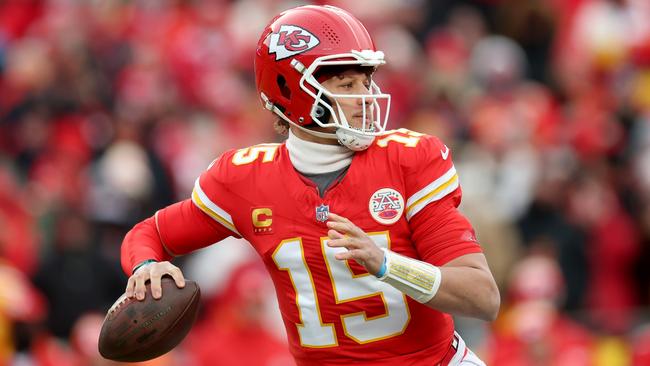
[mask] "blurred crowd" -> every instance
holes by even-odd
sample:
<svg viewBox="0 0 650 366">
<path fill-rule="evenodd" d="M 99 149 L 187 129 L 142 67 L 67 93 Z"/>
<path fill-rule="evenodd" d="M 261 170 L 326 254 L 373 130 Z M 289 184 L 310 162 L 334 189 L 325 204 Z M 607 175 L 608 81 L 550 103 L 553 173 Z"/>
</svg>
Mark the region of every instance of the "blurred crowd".
<svg viewBox="0 0 650 366">
<path fill-rule="evenodd" d="M 382 89 L 393 94 L 389 128 L 409 128 L 440 137 L 451 147 L 464 190 L 462 211 L 472 220 L 503 296 L 501 315 L 493 324 L 457 319 L 461 332 L 489 365 L 650 365 L 650 2 L 646 0 L 357 0 L 353 1 L 209 0 L 0 0 L 0 365 L 112 365 L 98 356 L 96 342 L 104 313 L 123 291 L 127 279 L 119 267 L 119 247 L 126 230 L 159 208 L 189 196 L 195 178 L 217 156 L 227 149 L 283 140 L 272 129 L 273 116 L 262 109 L 254 87 L 253 56 L 258 37 L 266 22 L 279 11 L 305 3 L 330 4 L 346 8 L 364 22 L 389 61 L 374 77 Z M 187 276 L 201 283 L 204 304 L 197 324 L 181 347 L 149 365 L 292 365 L 268 278 L 244 242 L 233 240 L 178 260 Z"/>
</svg>

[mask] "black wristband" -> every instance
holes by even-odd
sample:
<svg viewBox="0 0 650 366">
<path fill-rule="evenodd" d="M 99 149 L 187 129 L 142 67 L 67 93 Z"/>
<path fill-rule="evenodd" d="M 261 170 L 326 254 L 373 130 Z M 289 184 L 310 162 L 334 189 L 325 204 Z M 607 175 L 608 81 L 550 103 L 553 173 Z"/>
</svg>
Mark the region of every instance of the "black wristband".
<svg viewBox="0 0 650 366">
<path fill-rule="evenodd" d="M 150 263 L 157 262 L 156 260 L 152 259 L 148 259 L 141 262 L 134 267 L 132 271 L 132 274 L 136 272 L 139 268 Z"/>
</svg>

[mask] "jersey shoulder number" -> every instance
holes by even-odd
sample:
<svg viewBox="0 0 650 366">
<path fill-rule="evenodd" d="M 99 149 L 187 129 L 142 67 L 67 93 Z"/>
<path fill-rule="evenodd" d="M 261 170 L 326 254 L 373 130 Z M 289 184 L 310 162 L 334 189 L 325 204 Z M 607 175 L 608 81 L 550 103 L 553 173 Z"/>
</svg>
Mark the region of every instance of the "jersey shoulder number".
<svg viewBox="0 0 650 366">
<path fill-rule="evenodd" d="M 268 163 L 273 161 L 277 158 L 279 147 L 282 145 L 278 143 L 266 143 L 240 149 L 233 152 L 230 160 L 233 165 L 238 166 L 246 165 L 256 163 Z"/>
<path fill-rule="evenodd" d="M 400 145 L 407 148 L 413 148 L 417 146 L 424 134 L 412 131 L 405 128 L 400 128 L 400 129 L 389 131 L 384 135 L 377 138 L 376 142 L 377 146 L 384 148 L 388 147 L 391 142 L 395 144 Z"/>
<path fill-rule="evenodd" d="M 403 128 L 390 131 L 376 139 L 375 143 L 379 150 L 384 150 L 393 158 L 398 160 L 401 166 L 410 169 L 417 167 L 425 162 L 447 165 L 451 163 L 450 151 L 449 147 L 436 137 L 413 131 Z"/>
<path fill-rule="evenodd" d="M 278 150 L 281 144 L 262 144 L 236 150 L 231 150 L 226 152 L 212 162 L 196 181 L 192 194 L 192 200 L 195 205 L 215 220 L 230 230 L 237 236 L 241 236 L 238 230 L 233 216 L 236 210 L 237 204 L 244 192 L 248 190 L 253 170 L 260 164 L 266 164 L 275 161 L 278 155 Z"/>
<path fill-rule="evenodd" d="M 388 133 L 377 139 L 375 144 L 380 148 L 385 148 L 391 156 L 391 161 L 399 162 L 406 185 L 407 200 L 406 217 L 409 220 L 426 206 L 445 197 L 459 188 L 459 180 L 451 156 L 450 148 L 436 137 L 408 130 L 402 128 Z"/>
<path fill-rule="evenodd" d="M 210 164 L 202 176 L 208 176 L 214 181 L 229 185 L 242 182 L 251 176 L 257 168 L 263 167 L 277 161 L 281 144 L 271 143 L 266 144 L 261 144 L 243 148 L 230 150 L 224 153 Z"/>
</svg>

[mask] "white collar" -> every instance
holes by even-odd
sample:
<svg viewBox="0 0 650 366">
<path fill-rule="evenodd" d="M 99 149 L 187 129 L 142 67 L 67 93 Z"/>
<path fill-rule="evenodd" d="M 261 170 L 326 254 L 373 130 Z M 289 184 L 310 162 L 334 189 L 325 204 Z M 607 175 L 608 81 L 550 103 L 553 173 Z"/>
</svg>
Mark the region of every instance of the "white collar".
<svg viewBox="0 0 650 366">
<path fill-rule="evenodd" d="M 353 157 L 354 151 L 340 145 L 331 145 L 312 142 L 301 139 L 294 135 L 290 129 L 286 144 L 290 159 L 295 169 L 304 174 L 321 174 L 333 172 L 344 168 L 350 165 Z"/>
</svg>

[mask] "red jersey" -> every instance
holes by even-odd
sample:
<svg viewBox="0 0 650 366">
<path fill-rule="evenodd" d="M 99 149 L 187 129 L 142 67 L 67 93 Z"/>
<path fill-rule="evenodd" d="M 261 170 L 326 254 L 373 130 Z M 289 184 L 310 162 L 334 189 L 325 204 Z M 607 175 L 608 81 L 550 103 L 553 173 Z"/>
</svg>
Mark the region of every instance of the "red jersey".
<svg viewBox="0 0 650 366">
<path fill-rule="evenodd" d="M 470 224 L 457 210 L 461 195 L 458 177 L 448 148 L 436 138 L 402 129 L 377 138 L 369 149 L 354 154 L 351 165 L 344 176 L 334 183 L 321 196 L 317 187 L 294 169 L 285 144 L 264 144 L 227 152 L 218 159 L 197 179 L 191 198 L 195 205 L 217 222 L 229 229 L 230 234 L 247 239 L 261 257 L 274 283 L 291 350 L 299 365 L 338 365 L 349 364 L 430 366 L 440 361 L 448 350 L 453 334 L 453 322 L 451 316 L 418 303 L 391 286 L 380 281 L 355 262 L 335 260 L 334 254 L 346 248 L 327 247 L 327 214 L 333 212 L 349 219 L 364 231 L 381 247 L 440 266 L 462 255 L 481 251 Z M 195 249 L 166 242 L 165 227 L 174 224 L 166 219 L 157 225 L 168 253 L 179 254 Z"/>
</svg>

